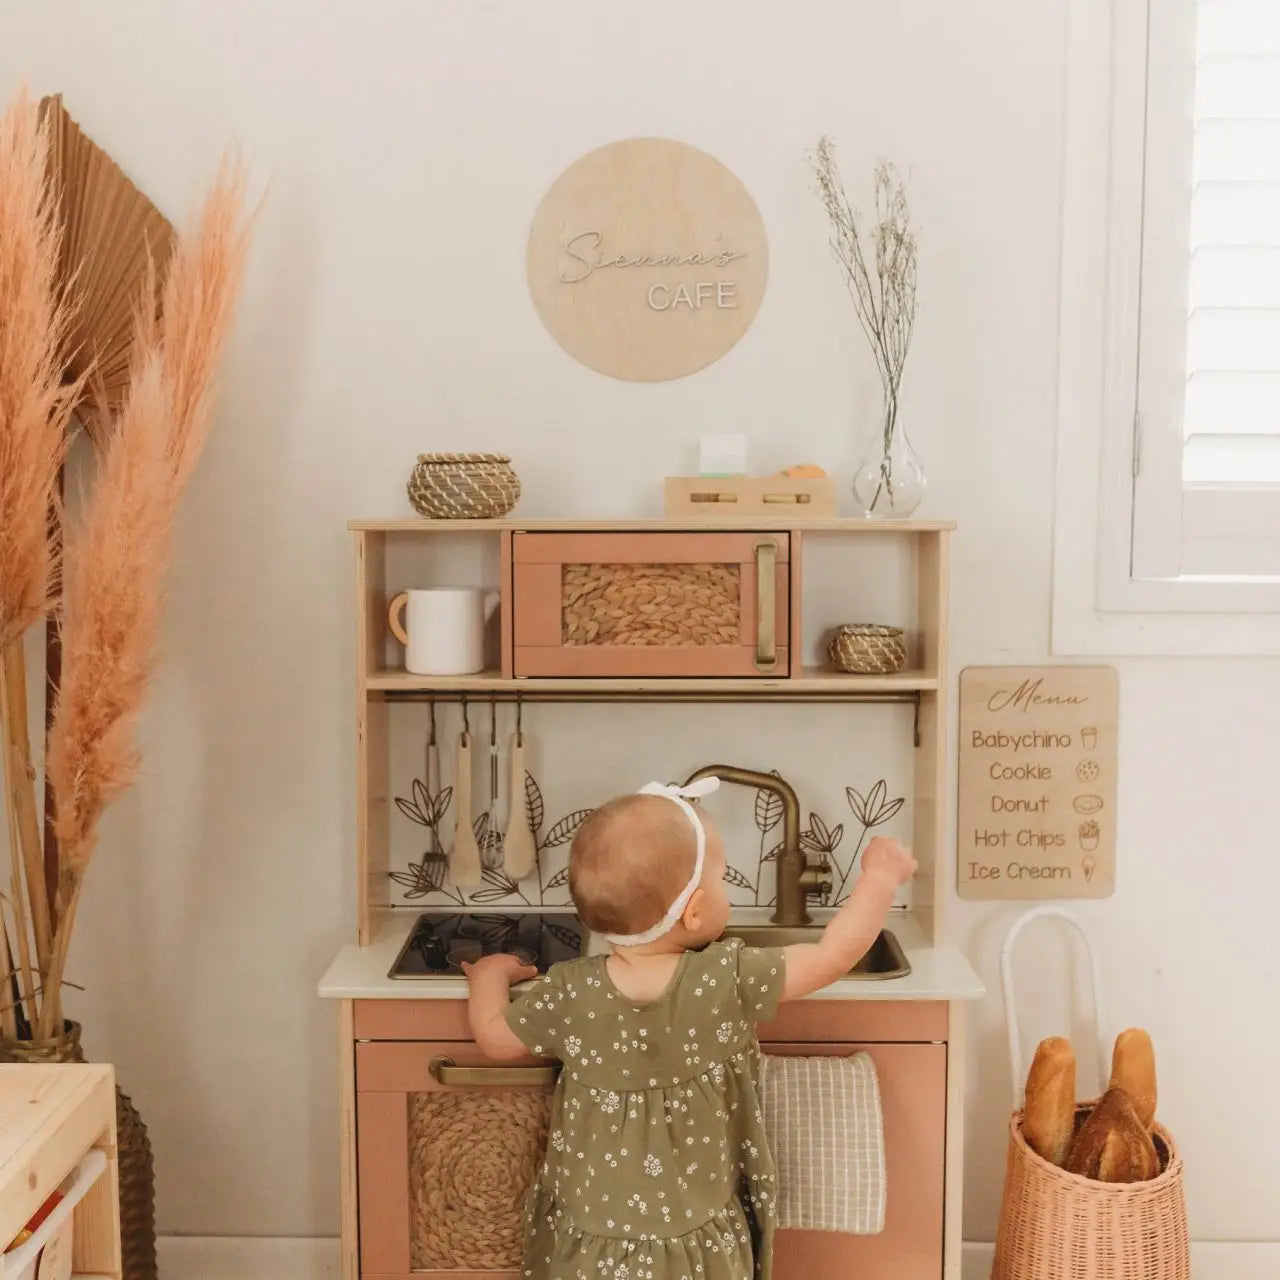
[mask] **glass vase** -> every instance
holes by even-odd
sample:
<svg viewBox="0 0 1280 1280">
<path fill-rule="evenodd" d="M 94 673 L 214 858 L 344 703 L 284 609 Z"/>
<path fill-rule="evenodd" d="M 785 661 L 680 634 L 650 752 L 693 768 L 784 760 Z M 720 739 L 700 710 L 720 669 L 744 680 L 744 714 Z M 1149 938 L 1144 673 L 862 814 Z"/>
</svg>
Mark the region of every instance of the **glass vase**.
<svg viewBox="0 0 1280 1280">
<path fill-rule="evenodd" d="M 909 517 L 921 503 L 926 485 L 926 476 L 921 462 L 897 417 L 896 397 L 886 408 L 881 421 L 869 439 L 855 471 L 852 487 L 854 496 L 864 514 L 870 518 L 903 519 Z"/>
</svg>

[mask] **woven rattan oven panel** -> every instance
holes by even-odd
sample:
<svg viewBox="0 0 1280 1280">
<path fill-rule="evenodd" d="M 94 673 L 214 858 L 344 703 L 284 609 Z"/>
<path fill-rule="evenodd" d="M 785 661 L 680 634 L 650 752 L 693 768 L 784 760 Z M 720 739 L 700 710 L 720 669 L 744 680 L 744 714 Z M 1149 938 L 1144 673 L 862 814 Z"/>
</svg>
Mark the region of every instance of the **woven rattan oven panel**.
<svg viewBox="0 0 1280 1280">
<path fill-rule="evenodd" d="M 692 564 L 565 564 L 562 576 L 562 641 L 568 646 L 643 646 L 688 647 L 736 645 L 741 641 L 741 570 L 737 564 L 696 563 Z"/>
<path fill-rule="evenodd" d="M 522 1257 L 523 1203 L 544 1155 L 552 1095 L 529 1090 L 421 1092 L 409 1095 L 410 1210 L 411 1264 L 414 1269 L 502 1270 L 516 1268 Z"/>
</svg>

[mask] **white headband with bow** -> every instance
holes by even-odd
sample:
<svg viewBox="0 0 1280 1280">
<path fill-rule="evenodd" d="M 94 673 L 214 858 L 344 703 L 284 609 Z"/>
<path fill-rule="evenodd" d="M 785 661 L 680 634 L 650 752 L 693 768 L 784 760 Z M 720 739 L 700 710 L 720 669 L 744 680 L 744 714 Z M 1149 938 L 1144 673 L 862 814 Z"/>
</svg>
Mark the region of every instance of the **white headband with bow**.
<svg viewBox="0 0 1280 1280">
<path fill-rule="evenodd" d="M 687 787 L 671 786 L 655 782 L 649 783 L 640 790 L 639 794 L 663 797 L 678 805 L 685 814 L 694 830 L 696 845 L 695 862 L 691 878 L 658 922 L 650 928 L 640 933 L 629 935 L 602 934 L 603 939 L 613 945 L 635 946 L 649 943 L 669 932 L 680 919 L 702 877 L 706 847 L 706 832 L 697 811 L 689 801 L 712 794 L 719 788 L 720 779 L 709 776 Z"/>
</svg>

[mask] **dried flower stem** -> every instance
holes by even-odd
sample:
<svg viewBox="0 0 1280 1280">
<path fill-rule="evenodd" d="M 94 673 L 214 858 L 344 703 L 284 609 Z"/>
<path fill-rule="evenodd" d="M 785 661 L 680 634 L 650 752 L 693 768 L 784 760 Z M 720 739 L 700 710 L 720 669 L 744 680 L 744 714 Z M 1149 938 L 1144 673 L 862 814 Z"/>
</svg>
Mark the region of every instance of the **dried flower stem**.
<svg viewBox="0 0 1280 1280">
<path fill-rule="evenodd" d="M 27 715 L 24 633 L 49 611 L 57 589 L 59 544 L 49 533 L 49 512 L 57 509 L 57 480 L 64 455 L 69 417 L 81 384 L 64 385 L 61 352 L 69 318 L 57 288 L 59 232 L 47 179 L 48 134 L 35 104 L 21 91 L 0 117 L 0 667 L 3 771 L 10 837 L 13 937 L 5 942 L 15 952 L 25 1019 L 35 1021 L 38 985 L 36 975 L 44 970 L 51 953 L 51 934 Z"/>
<path fill-rule="evenodd" d="M 230 327 L 249 239 L 243 215 L 244 177 L 239 167 L 227 162 L 220 171 L 193 229 L 180 237 L 168 268 L 159 322 L 148 309 L 141 312 L 130 391 L 106 441 L 96 482 L 79 527 L 68 535 L 69 555 L 64 589 L 63 676 L 47 754 L 47 769 L 56 799 L 56 832 L 60 847 L 57 922 L 41 1014 L 40 1033 L 49 1036 L 57 1026 L 59 997 L 79 900 L 104 810 L 135 780 L 138 764 L 136 726 L 154 664 L 172 531 L 178 506 L 209 431 L 213 377 Z"/>
<path fill-rule="evenodd" d="M 871 348 L 885 395 L 881 484 L 892 498 L 892 469 L 890 457 L 896 429 L 901 381 L 914 329 L 916 312 L 917 246 L 911 228 L 905 186 L 892 165 L 880 160 L 875 167 L 875 223 L 870 232 L 872 272 L 860 228 L 860 216 L 846 197 L 830 138 L 822 137 L 810 162 L 832 229 L 831 250 L 842 271 L 858 319 Z"/>
</svg>

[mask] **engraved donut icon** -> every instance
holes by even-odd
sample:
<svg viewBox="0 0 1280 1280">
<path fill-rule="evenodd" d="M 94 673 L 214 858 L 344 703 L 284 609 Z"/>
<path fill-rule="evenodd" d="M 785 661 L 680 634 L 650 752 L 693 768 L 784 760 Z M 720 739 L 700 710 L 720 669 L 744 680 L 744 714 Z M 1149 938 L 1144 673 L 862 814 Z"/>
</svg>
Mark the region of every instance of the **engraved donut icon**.
<svg viewBox="0 0 1280 1280">
<path fill-rule="evenodd" d="M 1105 806 L 1102 797 L 1094 794 L 1084 794 L 1076 797 L 1073 801 L 1073 808 L 1079 813 L 1085 815 L 1092 815 L 1097 813 Z"/>
</svg>

